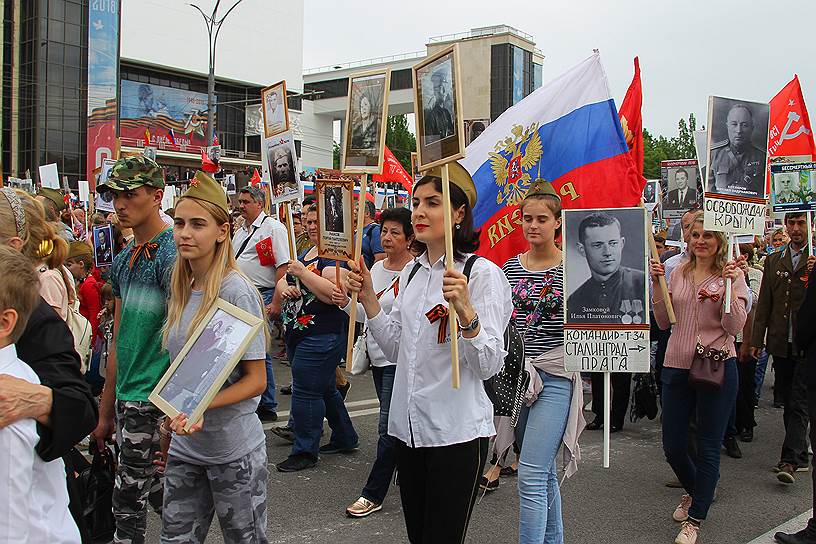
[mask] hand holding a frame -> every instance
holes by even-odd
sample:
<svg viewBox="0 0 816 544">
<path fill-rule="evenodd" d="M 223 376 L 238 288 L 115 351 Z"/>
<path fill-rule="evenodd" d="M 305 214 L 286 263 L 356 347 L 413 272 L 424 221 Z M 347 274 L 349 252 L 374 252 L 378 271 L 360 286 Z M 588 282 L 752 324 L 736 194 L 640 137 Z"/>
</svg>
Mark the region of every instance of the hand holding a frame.
<svg viewBox="0 0 816 544">
<path fill-rule="evenodd" d="M 461 325 L 468 326 L 477 314 L 470 302 L 468 284 L 467 279 L 464 274 L 454 269 L 450 268 L 445 271 L 443 278 L 442 292 L 446 301 L 454 306 L 457 315 Z M 472 331 L 463 332 L 463 336 L 467 338 L 475 337 L 481 326 Z"/>
<path fill-rule="evenodd" d="M 194 423 L 189 430 L 184 430 L 188 422 L 188 415 L 182 412 L 177 415 L 170 420 L 169 426 L 172 432 L 181 436 L 189 435 L 201 430 L 203 428 L 204 420 L 204 416 L 202 415 L 198 422 Z"/>
</svg>

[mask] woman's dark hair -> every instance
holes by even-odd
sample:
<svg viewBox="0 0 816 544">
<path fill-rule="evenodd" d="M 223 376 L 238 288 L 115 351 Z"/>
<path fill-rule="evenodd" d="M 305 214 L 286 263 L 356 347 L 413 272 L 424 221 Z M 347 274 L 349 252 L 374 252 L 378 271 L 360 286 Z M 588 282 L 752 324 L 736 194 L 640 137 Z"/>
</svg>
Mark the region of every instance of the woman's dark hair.
<svg viewBox="0 0 816 544">
<path fill-rule="evenodd" d="M 454 257 L 459 260 L 463 259 L 465 253 L 473 253 L 478 250 L 480 243 L 478 231 L 474 231 L 472 211 L 467 196 L 459 187 L 452 183 L 450 183 L 450 192 L 451 208 L 455 210 L 464 206 L 464 216 L 459 229 L 453 229 L 453 243 Z M 442 181 L 440 177 L 426 175 L 414 185 L 414 194 L 418 187 L 432 182 L 435 190 L 442 194 Z M 425 244 L 415 239 L 411 248 L 418 256 L 427 249 Z"/>
<path fill-rule="evenodd" d="M 384 225 L 386 221 L 391 221 L 401 225 L 406 239 L 410 239 L 413 234 L 413 229 L 411 219 L 411 212 L 405 208 L 389 208 L 382 211 L 380 217 L 380 229 Z"/>
</svg>

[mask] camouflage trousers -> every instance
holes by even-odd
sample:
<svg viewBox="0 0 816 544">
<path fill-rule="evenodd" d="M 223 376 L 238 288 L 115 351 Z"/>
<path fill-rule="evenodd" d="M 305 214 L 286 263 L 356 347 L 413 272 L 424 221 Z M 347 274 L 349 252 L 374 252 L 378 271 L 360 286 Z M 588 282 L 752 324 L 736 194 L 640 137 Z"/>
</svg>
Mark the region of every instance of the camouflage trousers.
<svg viewBox="0 0 816 544">
<path fill-rule="evenodd" d="M 159 426 L 164 414 L 150 402 L 116 401 L 117 439 L 120 451 L 113 496 L 113 509 L 116 522 L 116 530 L 113 541 L 117 544 L 143 544 L 145 540 L 148 500 L 157 512 L 161 512 L 162 486 L 161 477 L 153 463 L 154 453 L 160 450 L 159 435 Z"/>
<path fill-rule="evenodd" d="M 185 462 L 173 456 L 169 456 L 165 470 L 164 503 L 161 540 L 162 544 L 189 543 L 203 543 L 208 533 L 214 512 L 218 517 L 224 542 L 231 544 L 266 544 L 267 509 L 266 504 L 267 480 L 268 475 L 266 445 L 261 443 L 255 450 L 234 461 L 218 465 L 197 465 Z"/>
</svg>

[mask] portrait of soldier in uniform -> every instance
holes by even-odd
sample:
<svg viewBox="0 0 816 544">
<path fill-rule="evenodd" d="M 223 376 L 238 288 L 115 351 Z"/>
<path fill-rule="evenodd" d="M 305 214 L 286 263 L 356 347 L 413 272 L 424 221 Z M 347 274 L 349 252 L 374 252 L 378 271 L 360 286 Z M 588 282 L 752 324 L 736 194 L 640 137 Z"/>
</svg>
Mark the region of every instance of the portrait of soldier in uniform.
<svg viewBox="0 0 816 544">
<path fill-rule="evenodd" d="M 429 75 L 433 94 L 424 110 L 424 122 L 425 142 L 430 143 L 444 139 L 454 134 L 454 116 L 452 110 L 453 104 L 451 87 L 450 82 L 441 68 Z"/>
<path fill-rule="evenodd" d="M 764 198 L 765 194 L 765 185 L 769 107 L 765 104 L 746 103 L 714 97 L 711 108 L 712 144 L 709 152 L 707 189 L 709 192 L 740 196 Z"/>
<path fill-rule="evenodd" d="M 686 210 L 693 206 L 697 199 L 696 175 L 693 182 L 690 182 L 690 175 L 696 173 L 694 169 L 678 168 L 672 172 L 673 169 L 669 169 L 669 189 L 666 197 L 664 200 L 664 208 L 672 210 Z"/>
<path fill-rule="evenodd" d="M 596 210 L 585 215 L 578 225 L 577 232 L 572 227 L 570 246 L 565 248 L 568 275 L 567 282 L 567 323 L 597 323 L 620 324 L 644 323 L 647 318 L 645 314 L 645 247 L 644 243 L 645 229 L 643 211 L 634 209 Z M 616 216 L 624 212 L 634 212 L 631 217 L 626 217 L 624 222 L 633 241 L 629 254 L 629 262 L 640 264 L 639 269 L 623 265 L 624 251 L 627 246 L 627 240 L 621 220 Z M 574 290 L 570 287 L 580 281 L 578 276 L 584 268 L 579 261 L 584 260 L 590 276 Z M 575 212 L 566 215 L 575 218 Z"/>
</svg>

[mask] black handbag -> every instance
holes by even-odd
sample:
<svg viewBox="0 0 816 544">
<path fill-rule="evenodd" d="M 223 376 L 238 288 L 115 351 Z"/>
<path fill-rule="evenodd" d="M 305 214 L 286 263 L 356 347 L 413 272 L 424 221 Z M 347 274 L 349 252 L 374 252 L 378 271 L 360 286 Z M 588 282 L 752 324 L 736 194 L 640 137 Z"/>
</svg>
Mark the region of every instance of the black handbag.
<svg viewBox="0 0 816 544">
<path fill-rule="evenodd" d="M 657 388 L 653 374 L 649 372 L 645 374 L 635 374 L 634 379 L 634 389 L 632 397 L 630 415 L 630 421 L 634 423 L 641 418 L 646 417 L 650 420 L 654 420 L 658 413 Z"/>
<path fill-rule="evenodd" d="M 504 335 L 504 345 L 507 352 L 502 369 L 498 374 L 483 382 L 485 390 L 494 407 L 494 416 L 501 416 L 510 417 L 512 426 L 515 427 L 519 418 L 525 392 L 530 382 L 530 374 L 525 370 L 524 349 L 522 338 L 512 320 L 506 328 Z"/>
<path fill-rule="evenodd" d="M 83 492 L 83 499 L 84 507 L 82 513 L 89 534 L 92 541 L 110 541 L 113 537 L 115 530 L 115 522 L 112 504 L 116 466 L 116 458 L 110 447 L 106 446 L 100 452 L 93 440 L 89 450 L 93 458 L 90 466 L 81 472 L 78 478 Z"/>
</svg>

